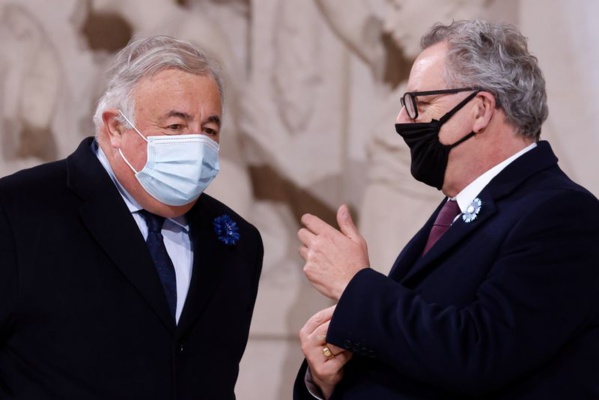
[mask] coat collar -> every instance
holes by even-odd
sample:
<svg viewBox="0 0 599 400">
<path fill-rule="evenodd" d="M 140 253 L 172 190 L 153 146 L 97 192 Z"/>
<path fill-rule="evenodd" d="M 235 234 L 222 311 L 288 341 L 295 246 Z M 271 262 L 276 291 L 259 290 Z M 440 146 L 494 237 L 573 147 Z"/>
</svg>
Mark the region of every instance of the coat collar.
<svg viewBox="0 0 599 400">
<path fill-rule="evenodd" d="M 92 150 L 93 138 L 88 138 L 83 141 L 75 152 L 67 158 L 68 187 L 83 199 L 80 208 L 81 218 L 92 236 L 107 255 L 136 289 L 170 331 L 174 331 L 174 322 L 167 305 L 165 297 L 162 293 L 163 289 L 142 235 L 129 210 L 116 187 Z"/>
<path fill-rule="evenodd" d="M 442 202 L 420 231 L 414 237 L 403 250 L 396 261 L 390 273 L 391 277 L 408 285 L 416 277 L 427 273 L 432 268 L 440 263 L 434 261 L 442 257 L 450 250 L 464 241 L 469 235 L 474 234 L 479 227 L 484 226 L 497 211 L 496 203 L 514 191 L 532 176 L 544 170 L 557 165 L 557 159 L 547 141 L 539 141 L 537 147 L 524 154 L 510 164 L 493 179 L 482 191 L 478 196 L 482 203 L 482 207 L 477 219 L 467 224 L 461 217 L 457 219 L 446 234 L 422 257 L 422 252 L 428 236 L 436 217 L 442 206 Z"/>
<path fill-rule="evenodd" d="M 116 187 L 92 150 L 94 138 L 88 138 L 83 141 L 75 152 L 67 158 L 68 179 L 67 186 L 81 198 L 80 215 L 91 235 L 153 310 L 168 330 L 179 335 L 185 333 L 205 308 L 220 282 L 226 274 L 227 264 L 226 252 L 230 249 L 218 240 L 211 223 L 218 215 L 218 211 L 212 207 L 207 195 L 202 195 L 187 215 L 194 252 L 193 272 L 187 299 L 177 328 L 169 311 L 163 289 L 142 235 L 129 210 Z"/>
</svg>

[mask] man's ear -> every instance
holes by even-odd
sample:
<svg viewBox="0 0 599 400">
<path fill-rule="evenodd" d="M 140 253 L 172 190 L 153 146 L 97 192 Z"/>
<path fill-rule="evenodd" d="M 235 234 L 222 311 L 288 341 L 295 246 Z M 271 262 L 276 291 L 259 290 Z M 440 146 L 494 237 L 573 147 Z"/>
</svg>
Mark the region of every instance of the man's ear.
<svg viewBox="0 0 599 400">
<path fill-rule="evenodd" d="M 491 93 L 482 91 L 475 96 L 476 102 L 475 109 L 475 117 L 473 129 L 473 132 L 478 133 L 485 130 L 489 123 L 496 110 L 496 104 L 495 97 Z"/>
<path fill-rule="evenodd" d="M 105 130 L 112 147 L 116 149 L 121 148 L 121 139 L 126 127 L 121 121 L 120 117 L 120 113 L 115 109 L 106 109 L 102 114 L 102 119 L 104 124 Z"/>
</svg>

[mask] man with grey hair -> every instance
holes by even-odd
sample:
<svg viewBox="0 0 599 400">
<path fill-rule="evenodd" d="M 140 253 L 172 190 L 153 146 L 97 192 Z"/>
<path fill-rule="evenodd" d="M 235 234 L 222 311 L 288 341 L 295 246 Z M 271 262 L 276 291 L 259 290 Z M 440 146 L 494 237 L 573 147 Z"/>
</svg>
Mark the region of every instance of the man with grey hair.
<svg viewBox="0 0 599 400">
<path fill-rule="evenodd" d="M 95 113 L 96 136 L 84 140 L 73 154 L 66 159 L 19 172 L 0 180 L 0 398 L 29 399 L 233 399 L 240 361 L 246 345 L 262 265 L 263 247 L 259 231 L 231 209 L 203 192 L 219 171 L 218 155 L 223 103 L 223 86 L 218 65 L 193 45 L 164 35 L 133 41 L 117 55 L 109 72 L 109 82 Z"/>
<path fill-rule="evenodd" d="M 298 233 L 305 274 L 316 289 L 338 304 L 311 317 L 299 333 L 306 360 L 295 384 L 295 399 L 532 399 L 599 398 L 599 200 L 563 173 L 548 142 L 540 140 L 541 126 L 547 117 L 545 82 L 535 57 L 528 51 L 526 38 L 512 26 L 473 20 L 434 26 L 421 40 L 423 50 L 414 61 L 395 127 L 411 150 L 411 173 L 416 180 L 439 189 L 446 197 L 431 217 L 400 253 L 388 277 L 370 268 L 367 246 L 343 204 L 338 211 L 339 231 L 310 213 L 302 217 L 303 228 Z"/>
</svg>

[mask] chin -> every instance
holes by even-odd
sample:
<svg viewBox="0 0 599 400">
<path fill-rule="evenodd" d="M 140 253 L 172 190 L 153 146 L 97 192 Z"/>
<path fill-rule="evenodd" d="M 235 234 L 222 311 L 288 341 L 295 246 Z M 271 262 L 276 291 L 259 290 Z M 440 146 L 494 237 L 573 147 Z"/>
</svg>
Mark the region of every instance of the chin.
<svg viewBox="0 0 599 400">
<path fill-rule="evenodd" d="M 175 218 L 183 215 L 187 213 L 193 206 L 197 200 L 194 200 L 194 201 L 186 205 L 180 206 L 175 206 L 163 205 L 166 209 L 168 213 L 169 214 L 164 217 L 171 218 Z"/>
<path fill-rule="evenodd" d="M 185 205 L 179 206 L 175 206 L 169 205 L 162 203 L 157 200 L 152 198 L 147 204 L 143 205 L 142 204 L 143 208 L 155 214 L 162 216 L 166 218 L 174 218 L 179 217 L 185 214 L 193 207 L 197 200 L 197 199 Z"/>
</svg>

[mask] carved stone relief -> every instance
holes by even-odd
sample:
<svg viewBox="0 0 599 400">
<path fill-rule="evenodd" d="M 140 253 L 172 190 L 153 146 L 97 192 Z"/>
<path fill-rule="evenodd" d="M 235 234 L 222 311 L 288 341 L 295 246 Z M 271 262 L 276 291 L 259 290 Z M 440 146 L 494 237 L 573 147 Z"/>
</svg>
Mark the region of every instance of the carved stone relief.
<svg viewBox="0 0 599 400">
<path fill-rule="evenodd" d="M 113 55 L 135 36 L 166 34 L 193 41 L 222 62 L 227 84 L 221 148 L 221 173 L 207 192 L 224 201 L 258 226 L 265 242 L 264 269 L 248 346 L 240 372 L 237 394 L 241 400 L 290 398 L 291 385 L 302 357 L 296 333 L 310 315 L 329 305 L 304 279 L 296 234 L 301 214 L 310 212 L 335 225 L 335 210 L 342 202 L 350 205 L 369 244 L 372 267 L 386 273 L 404 244 L 421 227 L 443 195 L 415 181 L 409 173 L 410 153 L 393 128 L 411 63 L 419 51 L 419 37 L 433 22 L 478 16 L 511 22 L 523 21 L 532 33 L 542 30 L 535 21 L 541 0 L 429 0 L 126 0 L 0 0 L 0 175 L 69 155 L 83 137 L 94 134 L 91 116 L 104 85 L 103 74 Z M 579 171 L 589 157 L 583 146 L 598 137 L 589 133 L 590 140 L 572 141 L 563 137 L 557 139 L 569 171 Z M 558 95 L 551 111 L 564 99 L 565 106 L 543 130 L 551 138 L 553 129 L 563 130 L 574 111 L 567 105 L 577 103 L 562 85 L 549 91 Z M 554 49 L 550 44 L 537 39 L 538 46 Z M 579 175 L 590 180 L 597 176 L 587 172 Z M 557 21 L 562 8 L 551 14 Z M 591 97 L 588 87 L 580 96 Z M 517 15 L 524 11 L 528 18 Z"/>
</svg>

